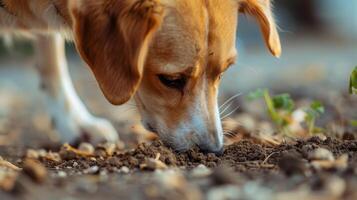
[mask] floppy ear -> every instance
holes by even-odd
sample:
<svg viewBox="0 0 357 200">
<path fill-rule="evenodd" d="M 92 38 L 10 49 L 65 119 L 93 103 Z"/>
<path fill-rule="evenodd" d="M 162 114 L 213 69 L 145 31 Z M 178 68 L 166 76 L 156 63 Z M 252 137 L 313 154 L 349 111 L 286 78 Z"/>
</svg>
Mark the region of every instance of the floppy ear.
<svg viewBox="0 0 357 200">
<path fill-rule="evenodd" d="M 94 74 L 103 93 L 110 103 L 117 105 L 122 104 L 128 101 L 136 91 L 141 81 L 145 61 L 150 41 L 160 25 L 163 18 L 163 9 L 158 0 L 74 0 L 69 2 L 69 6 L 72 18 L 72 22 L 75 44 L 81 56 L 91 69 Z"/>
<path fill-rule="evenodd" d="M 271 4 L 270 0 L 239 0 L 239 6 L 240 6 L 239 10 L 244 13 L 246 13 L 255 17 L 259 24 L 266 44 L 272 54 L 277 57 L 280 57 L 281 53 L 281 47 L 279 35 L 277 29 L 273 15 L 271 9 Z"/>
</svg>

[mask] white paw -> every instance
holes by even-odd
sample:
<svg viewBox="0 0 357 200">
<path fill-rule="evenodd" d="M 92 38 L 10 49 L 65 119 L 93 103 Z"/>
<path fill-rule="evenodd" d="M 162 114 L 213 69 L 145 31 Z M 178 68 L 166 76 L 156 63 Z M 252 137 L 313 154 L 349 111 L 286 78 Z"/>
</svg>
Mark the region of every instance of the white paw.
<svg viewBox="0 0 357 200">
<path fill-rule="evenodd" d="M 107 120 L 100 118 L 93 117 L 93 118 L 84 122 L 80 122 L 79 125 L 81 133 L 81 137 L 83 137 L 87 140 L 93 144 L 97 144 L 103 142 L 107 142 L 114 143 L 118 141 L 119 139 L 117 132 L 111 123 Z"/>
</svg>

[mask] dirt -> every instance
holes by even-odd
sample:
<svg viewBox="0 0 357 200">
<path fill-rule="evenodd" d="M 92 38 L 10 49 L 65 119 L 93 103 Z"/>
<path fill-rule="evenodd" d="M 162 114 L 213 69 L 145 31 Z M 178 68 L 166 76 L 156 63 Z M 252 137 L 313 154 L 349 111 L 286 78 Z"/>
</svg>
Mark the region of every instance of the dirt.
<svg viewBox="0 0 357 200">
<path fill-rule="evenodd" d="M 145 143 L 140 144 L 137 148 L 128 151 L 118 150 L 114 151 L 112 155 L 108 155 L 102 147 L 97 147 L 92 156 L 75 154 L 71 151 L 62 149 L 59 153 L 63 160 L 57 162 L 52 160 L 42 159 L 44 165 L 50 169 L 80 171 L 87 169 L 93 166 L 99 166 L 98 172 L 103 169 L 113 172 L 123 167 L 127 167 L 134 170 L 140 170 L 140 165 L 145 164 L 148 158 L 154 159 L 157 157 L 163 163 L 169 167 L 178 167 L 188 169 L 192 169 L 200 165 L 204 165 L 210 168 L 214 168 L 220 166 L 232 167 L 236 172 L 273 171 L 279 170 L 279 168 L 289 174 L 301 171 L 302 163 L 309 161 L 308 157 L 310 152 L 318 148 L 324 148 L 332 152 L 335 157 L 339 157 L 343 154 L 347 153 L 352 164 L 357 160 L 357 141 L 353 140 L 343 140 L 333 139 L 329 137 L 323 141 L 318 137 L 313 137 L 307 140 L 300 140 L 287 144 L 282 144 L 274 147 L 260 144 L 256 144 L 246 140 L 238 142 L 226 147 L 223 156 L 218 156 L 212 153 L 207 154 L 200 152 L 198 148 L 194 148 L 184 153 L 178 153 L 165 146 L 161 141 L 155 141 L 151 144 Z"/>
<path fill-rule="evenodd" d="M 357 186 L 357 140 L 344 140 L 329 138 L 312 137 L 306 140 L 297 140 L 275 146 L 260 144 L 247 140 L 243 140 L 226 147 L 223 155 L 207 154 L 202 153 L 196 148 L 183 153 L 178 153 L 165 146 L 159 141 L 155 141 L 150 144 L 146 143 L 139 144 L 134 150 L 122 150 L 110 145 L 101 145 L 92 149 L 85 144 L 77 148 L 65 145 L 57 152 L 30 150 L 23 158 L 18 160 L 16 164 L 23 169 L 14 181 L 13 188 L 4 193 L 0 192 L 0 196 L 12 199 L 43 199 L 64 197 L 68 195 L 76 199 L 95 199 L 99 197 L 106 197 L 110 198 L 119 197 L 133 199 L 132 193 L 138 192 L 138 199 L 212 199 L 224 197 L 235 193 L 228 188 L 241 188 L 242 192 L 248 183 L 253 184 L 258 193 L 269 191 L 278 193 L 269 193 L 273 199 L 282 194 L 286 195 L 288 191 L 296 192 L 304 184 L 314 196 L 317 190 L 321 196 L 328 195 L 337 195 L 333 199 L 337 199 L 341 197 L 353 199 L 357 195 L 352 188 Z M 252 199 L 259 199 L 257 194 L 243 194 Z M 39 197 L 31 190 L 42 192 L 43 196 Z M 338 187 L 334 194 L 330 194 L 331 187 Z M 168 192 L 174 193 L 172 197 L 164 196 Z M 94 190 L 96 195 L 88 197 Z M 347 156 L 347 159 L 339 159 Z"/>
</svg>

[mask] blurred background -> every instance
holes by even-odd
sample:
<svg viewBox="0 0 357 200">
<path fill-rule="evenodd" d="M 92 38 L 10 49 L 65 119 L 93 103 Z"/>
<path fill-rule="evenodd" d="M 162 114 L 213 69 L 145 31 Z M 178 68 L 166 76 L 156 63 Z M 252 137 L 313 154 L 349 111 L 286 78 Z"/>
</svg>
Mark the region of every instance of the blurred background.
<svg viewBox="0 0 357 200">
<path fill-rule="evenodd" d="M 239 56 L 236 66 L 231 67 L 224 76 L 221 88 L 220 103 L 230 96 L 239 93 L 245 94 L 258 88 L 269 88 L 274 91 L 291 93 L 296 96 L 303 96 L 320 99 L 331 98 L 346 95 L 348 86 L 348 78 L 353 68 L 357 63 L 357 0 L 275 0 L 274 11 L 279 26 L 283 49 L 283 53 L 280 59 L 272 57 L 264 46 L 258 26 L 251 18 L 241 15 L 239 21 L 237 45 Z M 38 88 L 39 80 L 34 67 L 35 63 L 31 42 L 21 39 L 13 41 L 10 48 L 6 47 L 7 40 L 3 39 L 0 45 L 0 137 L 6 136 L 11 139 L 2 140 L 3 145 L 16 141 L 23 141 L 31 132 L 40 133 L 47 133 L 50 122 L 44 108 L 44 101 Z M 102 95 L 93 77 L 76 52 L 72 43 L 67 43 L 67 55 L 72 78 L 80 96 L 93 113 L 97 115 L 107 117 L 114 123 L 122 137 L 132 137 L 132 133 L 138 132 L 141 128 L 137 126 L 139 118 L 132 106 L 126 106 L 114 107 L 107 102 Z M 34 140 L 26 140 L 26 146 L 38 142 L 39 138 L 45 137 L 39 133 Z M 356 119 L 357 107 L 348 107 L 351 117 Z M 237 104 L 244 104 L 244 99 L 237 99 Z M 244 112 L 243 108 L 236 112 Z"/>
<path fill-rule="evenodd" d="M 272 86 L 293 89 L 297 89 L 301 88 L 315 90 L 319 87 L 324 87 L 324 90 L 346 90 L 347 78 L 352 69 L 357 63 L 357 1 L 345 0 L 336 1 L 332 0 L 275 0 L 275 14 L 280 31 L 282 41 L 283 53 L 280 59 L 276 59 L 270 56 L 264 45 L 258 29 L 255 23 L 251 20 L 244 17 L 240 18 L 240 24 L 238 30 L 238 47 L 240 55 L 236 67 L 231 68 L 224 79 L 224 83 L 222 88 L 233 92 L 237 87 L 244 91 L 260 87 Z"/>
</svg>

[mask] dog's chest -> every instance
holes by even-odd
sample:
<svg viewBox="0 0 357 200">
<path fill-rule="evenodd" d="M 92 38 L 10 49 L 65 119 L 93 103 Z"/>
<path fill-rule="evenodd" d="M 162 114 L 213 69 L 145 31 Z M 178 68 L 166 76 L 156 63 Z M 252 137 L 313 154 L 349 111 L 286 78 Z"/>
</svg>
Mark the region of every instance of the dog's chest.
<svg viewBox="0 0 357 200">
<path fill-rule="evenodd" d="M 55 1 L 49 0 L 12 0 L 10 1 L 0 0 L 0 29 L 16 30 L 18 29 L 31 31 L 58 30 L 65 30 L 69 28 L 69 26 L 54 2 Z"/>
</svg>

